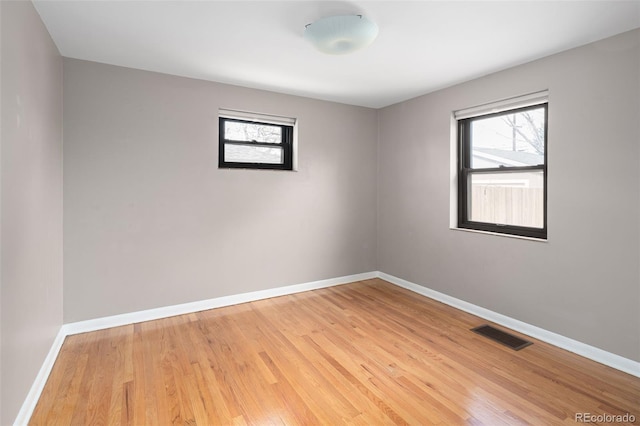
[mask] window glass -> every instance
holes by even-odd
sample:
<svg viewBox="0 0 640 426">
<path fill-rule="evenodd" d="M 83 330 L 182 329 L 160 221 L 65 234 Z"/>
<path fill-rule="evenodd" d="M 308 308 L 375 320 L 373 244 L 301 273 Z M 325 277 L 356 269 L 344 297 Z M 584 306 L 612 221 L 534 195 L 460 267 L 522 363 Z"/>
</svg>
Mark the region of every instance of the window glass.
<svg viewBox="0 0 640 426">
<path fill-rule="evenodd" d="M 278 164 L 283 163 L 283 149 L 278 147 L 268 147 L 244 145 L 233 145 L 227 144 L 224 148 L 225 159 L 227 162 L 240 163 L 255 163 Z"/>
<path fill-rule="evenodd" d="M 295 119 L 263 115 L 247 113 L 238 112 L 240 118 L 219 115 L 219 133 L 218 168 L 250 169 L 293 170 L 294 158 L 294 149 Z M 263 117 L 266 121 L 260 121 Z"/>
<path fill-rule="evenodd" d="M 278 126 L 256 123 L 252 123 L 236 121 L 225 121 L 225 139 L 235 141 L 252 141 L 266 143 L 272 143 L 277 144 L 282 142 L 282 128 Z"/>
<path fill-rule="evenodd" d="M 501 225 L 511 225 L 524 227 L 543 228 L 544 224 L 544 184 L 542 171 L 535 170 L 524 172 L 494 173 L 477 173 L 469 175 L 471 190 L 469 196 L 469 220 L 477 222 L 483 222 Z"/>
<path fill-rule="evenodd" d="M 545 109 L 541 107 L 513 113 L 476 119 L 471 124 L 471 144 L 472 148 L 471 169 L 485 168 L 537 165 L 544 164 L 545 134 Z"/>
</svg>

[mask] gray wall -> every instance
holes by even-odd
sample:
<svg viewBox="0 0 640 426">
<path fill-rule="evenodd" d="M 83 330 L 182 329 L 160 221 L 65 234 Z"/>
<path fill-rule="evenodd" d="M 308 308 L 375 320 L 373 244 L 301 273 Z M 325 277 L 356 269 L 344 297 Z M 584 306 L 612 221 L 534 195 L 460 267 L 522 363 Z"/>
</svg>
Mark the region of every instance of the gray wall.
<svg viewBox="0 0 640 426">
<path fill-rule="evenodd" d="M 639 207 L 640 189 L 640 29 L 613 38 L 572 50 L 386 108 L 380 111 L 378 235 L 378 269 L 388 273 L 506 315 L 640 362 L 640 211 Z M 548 144 L 548 242 L 544 243 L 454 230 L 450 230 L 450 156 L 451 136 L 450 119 L 452 111 L 544 89 L 550 90 Z"/>
<path fill-rule="evenodd" d="M 0 3 L 1 17 L 1 121 L 1 224 L 0 228 L 1 242 L 1 396 L 2 412 L 0 416 L 0 424 L 10 424 L 17 414 L 45 358 L 62 323 L 62 60 L 35 10 L 30 2 L 2 2 Z"/>
<path fill-rule="evenodd" d="M 374 110 L 70 59 L 64 59 L 65 159 L 64 192 L 64 322 L 76 321 L 371 271 L 376 269 L 376 166 L 377 114 Z M 218 170 L 217 112 L 223 107 L 299 118 L 299 171 Z"/>
</svg>

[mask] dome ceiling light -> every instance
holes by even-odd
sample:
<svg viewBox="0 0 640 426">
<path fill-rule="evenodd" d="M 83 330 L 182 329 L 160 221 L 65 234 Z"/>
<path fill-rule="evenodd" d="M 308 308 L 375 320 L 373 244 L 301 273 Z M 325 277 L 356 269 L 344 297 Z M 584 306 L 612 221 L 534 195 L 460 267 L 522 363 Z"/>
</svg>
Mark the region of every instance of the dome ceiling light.
<svg viewBox="0 0 640 426">
<path fill-rule="evenodd" d="M 312 23 L 305 26 L 304 36 L 308 40 L 319 50 L 328 54 L 338 55 L 350 53 L 359 49 L 366 47 L 374 41 L 378 34 L 378 26 L 373 22 L 361 15 L 341 15 L 322 18 Z"/>
</svg>

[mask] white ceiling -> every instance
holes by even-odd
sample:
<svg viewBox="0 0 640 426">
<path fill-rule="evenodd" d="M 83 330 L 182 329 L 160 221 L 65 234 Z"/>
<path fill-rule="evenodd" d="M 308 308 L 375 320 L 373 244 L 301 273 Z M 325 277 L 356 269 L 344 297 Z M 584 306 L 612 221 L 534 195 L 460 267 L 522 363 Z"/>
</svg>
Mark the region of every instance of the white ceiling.
<svg viewBox="0 0 640 426">
<path fill-rule="evenodd" d="M 640 1 L 354 1 L 68 1 L 45 0 L 33 2 L 63 56 L 340 102 L 377 108 L 395 103 L 467 80 L 640 27 Z M 331 56 L 316 51 L 303 37 L 304 25 L 324 16 L 362 13 L 378 24 L 380 31 L 377 40 L 367 48 L 346 56 Z"/>
</svg>

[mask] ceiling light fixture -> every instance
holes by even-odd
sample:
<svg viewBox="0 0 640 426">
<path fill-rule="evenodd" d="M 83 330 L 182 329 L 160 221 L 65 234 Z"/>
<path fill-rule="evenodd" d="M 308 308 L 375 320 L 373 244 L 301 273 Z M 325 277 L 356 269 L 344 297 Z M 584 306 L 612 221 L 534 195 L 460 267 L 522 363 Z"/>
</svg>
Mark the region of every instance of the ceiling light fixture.
<svg viewBox="0 0 640 426">
<path fill-rule="evenodd" d="M 361 15 L 343 15 L 337 16 L 325 17 L 305 26 L 304 36 L 319 50 L 325 53 L 337 55 L 349 53 L 367 46 L 373 42 L 378 34 L 378 26 L 373 22 Z"/>
</svg>

